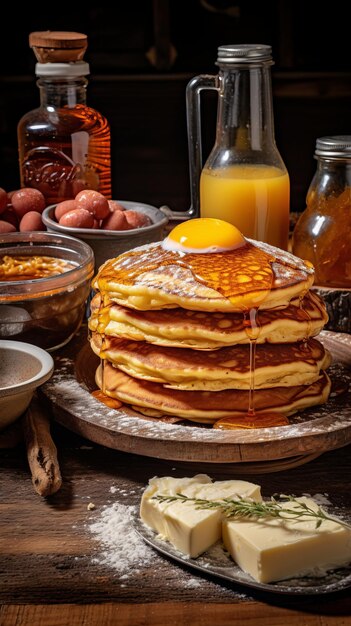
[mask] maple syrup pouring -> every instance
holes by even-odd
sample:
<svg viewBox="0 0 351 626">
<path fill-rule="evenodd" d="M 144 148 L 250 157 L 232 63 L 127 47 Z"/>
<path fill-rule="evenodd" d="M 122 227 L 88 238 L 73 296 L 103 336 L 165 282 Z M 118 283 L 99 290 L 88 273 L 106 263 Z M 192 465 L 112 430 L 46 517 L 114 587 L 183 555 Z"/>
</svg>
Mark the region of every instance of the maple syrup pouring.
<svg viewBox="0 0 351 626">
<path fill-rule="evenodd" d="M 258 308 L 252 308 L 246 313 L 244 313 L 244 325 L 246 333 L 250 341 L 249 350 L 250 383 L 247 415 L 237 415 L 223 418 L 214 423 L 213 428 L 225 430 L 226 429 L 250 429 L 281 426 L 289 424 L 289 420 L 283 413 L 276 411 L 265 411 L 256 413 L 255 408 L 255 365 L 257 340 L 260 333 L 260 329 L 258 317 Z"/>
<path fill-rule="evenodd" d="M 249 347 L 249 360 L 250 376 L 249 399 L 248 411 L 247 415 L 253 418 L 255 417 L 254 395 L 255 385 L 255 369 L 256 349 L 257 339 L 259 335 L 259 327 L 257 317 L 258 310 L 256 308 L 252 308 L 248 313 L 248 317 L 244 313 L 244 325 L 246 333 L 250 340 Z"/>
</svg>

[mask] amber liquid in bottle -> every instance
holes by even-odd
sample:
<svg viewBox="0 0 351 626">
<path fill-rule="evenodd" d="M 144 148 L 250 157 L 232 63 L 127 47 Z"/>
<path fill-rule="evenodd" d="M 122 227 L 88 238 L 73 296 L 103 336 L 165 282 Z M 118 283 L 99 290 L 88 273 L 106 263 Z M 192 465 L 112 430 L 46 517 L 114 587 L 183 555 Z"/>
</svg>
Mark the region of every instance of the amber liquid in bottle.
<svg viewBox="0 0 351 626">
<path fill-rule="evenodd" d="M 293 236 L 293 252 L 298 256 L 311 261 L 315 268 L 315 284 L 319 286 L 351 289 L 351 244 L 350 237 L 351 233 L 350 222 L 351 198 L 351 187 L 347 187 L 340 193 L 335 193 L 328 196 L 322 193 L 309 194 L 307 198 L 307 208 L 300 217 L 296 225 Z"/>
<path fill-rule="evenodd" d="M 41 106 L 23 116 L 18 125 L 18 137 L 21 185 L 25 187 L 33 187 L 39 189 L 44 195 L 48 205 L 76 197 L 77 193 L 83 189 L 94 189 L 111 199 L 110 127 L 105 117 L 85 104 L 86 79 L 81 77 L 73 80 L 40 79 L 38 83 L 41 93 Z"/>
<path fill-rule="evenodd" d="M 317 168 L 308 190 L 306 200 L 306 209 L 300 216 L 293 233 L 292 248 L 294 254 L 308 260 L 315 266 L 315 279 L 314 284 L 319 287 L 342 289 L 351 289 L 351 284 L 351 135 L 342 135 L 317 138 L 315 156 L 317 160 Z"/>
</svg>

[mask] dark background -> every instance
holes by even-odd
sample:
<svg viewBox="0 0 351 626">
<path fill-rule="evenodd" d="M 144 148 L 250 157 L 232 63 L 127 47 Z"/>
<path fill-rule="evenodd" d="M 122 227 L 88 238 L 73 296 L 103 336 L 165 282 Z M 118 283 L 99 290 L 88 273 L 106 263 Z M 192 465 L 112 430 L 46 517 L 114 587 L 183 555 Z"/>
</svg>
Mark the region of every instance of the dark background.
<svg viewBox="0 0 351 626">
<path fill-rule="evenodd" d="M 27 3 L 20 10 L 15 2 L 7 6 L 7 21 L 3 22 L 0 41 L 1 62 L 0 71 L 0 185 L 9 191 L 19 186 L 16 127 L 21 115 L 38 106 L 39 95 L 34 76 L 35 57 L 28 44 L 28 34 L 35 30 L 74 30 L 88 34 L 89 46 L 85 57 L 91 67 L 87 102 L 104 114 L 111 123 L 113 194 L 114 198 L 144 201 L 155 205 L 168 204 L 173 210 L 184 210 L 190 207 L 185 102 L 185 87 L 190 78 L 199 73 L 218 73 L 215 64 L 218 45 L 233 43 L 266 43 L 272 45 L 275 64 L 272 68 L 276 141 L 290 174 L 292 190 L 291 209 L 302 210 L 307 189 L 315 169 L 313 155 L 316 137 L 332 134 L 351 134 L 351 61 L 349 23 L 344 3 L 339 0 L 329 3 L 298 1 L 172 0 L 133 0 L 115 3 L 114 7 L 102 0 L 94 3 L 65 3 L 45 2 Z M 215 141 L 216 95 L 210 92 L 202 97 L 205 157 Z"/>
</svg>

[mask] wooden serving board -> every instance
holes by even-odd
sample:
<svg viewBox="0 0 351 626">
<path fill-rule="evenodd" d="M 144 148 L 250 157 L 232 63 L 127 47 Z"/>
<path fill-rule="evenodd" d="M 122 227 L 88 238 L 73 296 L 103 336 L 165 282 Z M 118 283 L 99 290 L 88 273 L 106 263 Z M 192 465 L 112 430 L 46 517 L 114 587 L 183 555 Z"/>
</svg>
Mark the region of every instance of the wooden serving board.
<svg viewBox="0 0 351 626">
<path fill-rule="evenodd" d="M 94 376 L 98 361 L 85 338 L 76 360 L 63 352 L 55 358 L 55 371 L 53 377 L 42 388 L 42 392 L 50 404 L 56 420 L 73 431 L 99 444 L 122 451 L 156 458 L 203 464 L 235 464 L 235 471 L 255 472 L 260 471 L 277 471 L 305 463 L 326 451 L 342 447 L 351 442 L 351 336 L 325 331 L 319 337 L 332 353 L 335 363 L 330 370 L 335 386 L 335 391 L 326 405 L 305 410 L 290 418 L 291 424 L 287 426 L 249 430 L 233 430 L 223 431 L 185 421 L 174 423 L 153 418 L 147 418 L 125 406 L 120 409 L 110 409 L 92 396 L 90 392 L 96 389 Z"/>
</svg>

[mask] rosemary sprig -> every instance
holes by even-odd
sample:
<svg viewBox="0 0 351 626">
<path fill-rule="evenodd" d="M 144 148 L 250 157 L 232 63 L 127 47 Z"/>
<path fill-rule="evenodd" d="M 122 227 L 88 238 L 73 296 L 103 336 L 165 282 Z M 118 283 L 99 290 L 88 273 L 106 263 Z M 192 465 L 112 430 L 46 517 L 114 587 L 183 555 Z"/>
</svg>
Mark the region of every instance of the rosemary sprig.
<svg viewBox="0 0 351 626">
<path fill-rule="evenodd" d="M 225 498 L 219 501 L 196 498 L 192 498 L 178 492 L 176 495 L 158 495 L 151 497 L 162 503 L 170 503 L 178 501 L 183 503 L 190 502 L 194 503 L 196 509 L 211 509 L 220 508 L 225 518 L 279 518 L 287 520 L 305 521 L 306 517 L 310 517 L 316 519 L 316 528 L 319 528 L 323 521 L 332 521 L 339 524 L 344 527 L 351 528 L 348 523 L 330 516 L 319 507 L 315 510 L 310 507 L 305 503 L 298 500 L 293 496 L 281 495 L 280 497 L 283 502 L 279 502 L 273 495 L 270 500 L 263 502 L 259 502 L 237 495 L 235 499 Z M 298 505 L 290 508 L 283 505 L 287 500 Z"/>
</svg>

